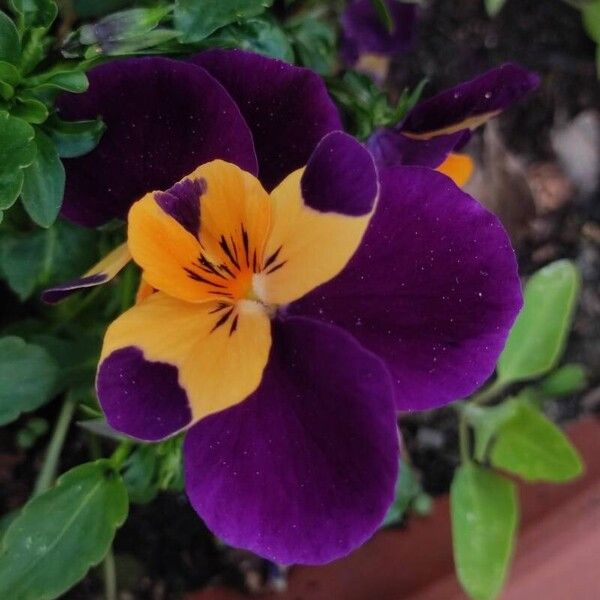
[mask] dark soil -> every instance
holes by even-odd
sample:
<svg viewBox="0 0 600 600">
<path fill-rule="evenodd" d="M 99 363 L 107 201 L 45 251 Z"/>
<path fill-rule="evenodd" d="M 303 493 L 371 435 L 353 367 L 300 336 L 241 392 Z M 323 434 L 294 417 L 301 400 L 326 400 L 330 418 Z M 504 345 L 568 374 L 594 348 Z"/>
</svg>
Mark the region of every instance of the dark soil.
<svg viewBox="0 0 600 600">
<path fill-rule="evenodd" d="M 559 0 L 509 0 L 499 17 L 492 21 L 484 14 L 482 0 L 432 0 L 422 12 L 418 40 L 413 51 L 396 61 L 390 80 L 392 91 L 416 84 L 424 74 L 430 79 L 426 95 L 452 85 L 505 61 L 515 61 L 543 75 L 540 91 L 501 117 L 499 129 L 502 143 L 527 166 L 556 163 L 549 133 L 558 121 L 567 122 L 584 110 L 600 108 L 600 89 L 595 75 L 595 48 L 582 29 L 579 13 Z M 115 549 L 122 600 L 180 598 L 186 590 L 201 588 L 210 583 L 223 582 L 239 589 L 256 586 L 279 573 L 264 561 L 219 545 L 193 512 L 183 494 L 164 494 L 147 506 L 132 506 L 129 518 L 117 535 Z M 582 198 L 572 186 L 572 192 L 556 210 L 538 211 L 526 224 L 526 231 L 519 245 L 519 258 L 524 275 L 551 261 L 565 256 L 578 261 L 584 276 L 582 301 L 564 360 L 585 363 L 590 375 L 590 389 L 584 393 L 548 406 L 548 410 L 557 421 L 576 418 L 584 412 L 599 410 L 598 382 L 600 370 L 600 299 L 598 294 L 600 266 L 600 199 L 598 190 Z M 428 413 L 406 415 L 399 420 L 406 448 L 427 492 L 435 495 L 447 492 L 454 468 L 458 462 L 455 414 L 451 408 Z M 0 430 L 0 507 L 4 513 L 21 505 L 28 496 L 43 453 L 44 437 L 31 451 L 16 451 L 13 439 L 18 426 Z M 65 597 L 75 600 L 104 597 L 98 572 L 94 572 Z M 88 457 L 79 433 L 68 444 L 64 469 Z M 48 409 L 47 416 L 52 423 L 53 409 Z"/>
</svg>

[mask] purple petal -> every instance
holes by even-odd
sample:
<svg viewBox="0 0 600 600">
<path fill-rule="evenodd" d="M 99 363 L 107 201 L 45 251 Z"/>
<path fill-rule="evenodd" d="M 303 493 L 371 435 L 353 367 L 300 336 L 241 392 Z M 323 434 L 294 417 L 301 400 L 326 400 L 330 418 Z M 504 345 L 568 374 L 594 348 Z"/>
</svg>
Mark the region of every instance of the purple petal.
<svg viewBox="0 0 600 600">
<path fill-rule="evenodd" d="M 447 157 L 454 149 L 463 144 L 464 138 L 470 136 L 469 130 L 464 130 L 448 135 L 440 135 L 427 140 L 415 139 L 406 136 L 400 131 L 393 129 L 381 129 L 376 130 L 367 141 L 367 146 L 371 152 L 379 168 L 407 165 L 423 166 L 435 168 L 442 164 Z"/>
<path fill-rule="evenodd" d="M 290 312 L 320 318 L 345 328 L 365 347 L 385 359 L 395 382 L 397 407 L 401 410 L 425 409 L 441 405 L 466 396 L 482 384 L 492 372 L 522 301 L 515 257 L 508 238 L 498 219 L 452 183 L 450 179 L 429 169 L 418 167 L 399 167 L 381 172 L 382 189 L 378 206 L 360 247 L 344 271 L 335 278 L 288 307 Z"/>
<path fill-rule="evenodd" d="M 41 295 L 42 301 L 48 304 L 55 304 L 65 299 L 74 293 L 89 287 L 93 287 L 105 283 L 109 280 L 109 276 L 103 273 L 97 273 L 93 275 L 80 277 L 44 290 Z"/>
<path fill-rule="evenodd" d="M 270 358 L 259 389 L 243 403 L 202 420 L 188 432 L 184 447 L 186 489 L 193 506 L 213 532 L 230 544 L 251 550 L 278 563 L 323 564 L 346 554 L 369 538 L 380 524 L 393 498 L 398 456 L 398 437 L 389 376 L 381 361 L 363 349 L 346 332 L 302 317 L 273 322 L 273 344 Z"/>
<path fill-rule="evenodd" d="M 312 71 L 256 54 L 238 50 L 221 50 L 217 49 L 201 53 L 190 60 L 204 68 L 220 81 L 237 103 L 253 134 L 259 165 L 259 178 L 268 192 L 293 171 L 305 165 L 314 149 L 323 136 L 332 131 L 342 129 L 338 111 L 329 96 L 322 80 Z"/>
<path fill-rule="evenodd" d="M 164 192 L 160 191 L 155 192 L 154 197 L 160 208 L 176 220 L 188 231 L 196 237 L 199 235 L 200 227 L 200 216 L 201 196 L 206 192 L 206 181 L 202 179 L 185 178 Z"/>
<path fill-rule="evenodd" d="M 396 0 L 385 0 L 394 24 L 393 32 L 388 30 L 375 9 L 371 0 L 359 0 L 349 4 L 341 17 L 342 33 L 342 55 L 346 63 L 351 65 L 355 63 L 361 54 L 370 53 L 391 56 L 407 51 L 412 45 L 415 33 L 416 9 L 416 4 L 400 2 Z"/>
<path fill-rule="evenodd" d="M 235 103 L 219 83 L 205 71 L 190 64 L 163 58 L 137 58 L 107 63 L 93 69 L 88 74 L 91 86 L 84 94 L 65 94 L 59 100 L 60 117 L 71 120 L 92 119 L 101 116 L 107 125 L 107 130 L 96 149 L 85 156 L 64 161 L 67 172 L 65 196 L 62 213 L 71 220 L 85 226 L 96 226 L 115 218 L 125 218 L 130 205 L 148 192 L 167 189 L 204 162 L 219 158 L 235 163 L 249 172 L 256 173 L 256 162 L 251 134 Z"/>
<path fill-rule="evenodd" d="M 420 103 L 410 112 L 402 126 L 403 131 L 418 134 L 432 132 L 448 133 L 476 126 L 515 103 L 539 85 L 539 77 L 515 64 L 506 63 L 466 82 L 462 83 Z"/>
<path fill-rule="evenodd" d="M 301 180 L 302 196 L 306 205 L 321 212 L 335 212 L 347 215 L 356 216 L 368 214 L 372 209 L 378 193 L 378 176 L 374 161 L 369 151 L 350 135 L 339 131 L 330 133 L 322 139 L 309 159 Z"/>
<path fill-rule="evenodd" d="M 176 367 L 166 363 L 149 361 L 145 359 L 141 350 L 132 345 L 115 351 L 103 360 L 98 371 L 96 386 L 102 409 L 106 416 L 108 423 L 116 430 L 138 439 L 149 441 L 155 441 L 173 434 L 185 427 L 192 418 L 187 396 L 185 392 L 178 382 L 178 371 Z"/>
</svg>

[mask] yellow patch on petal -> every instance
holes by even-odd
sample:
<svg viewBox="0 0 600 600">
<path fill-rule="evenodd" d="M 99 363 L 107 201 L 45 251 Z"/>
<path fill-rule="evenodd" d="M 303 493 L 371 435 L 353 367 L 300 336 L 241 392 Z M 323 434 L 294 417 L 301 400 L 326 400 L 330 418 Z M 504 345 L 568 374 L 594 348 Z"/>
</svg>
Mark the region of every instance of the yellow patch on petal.
<svg viewBox="0 0 600 600">
<path fill-rule="evenodd" d="M 451 124 L 445 127 L 426 132 L 418 132 L 402 131 L 403 135 L 416 140 L 427 140 L 442 135 L 449 135 L 465 129 L 473 130 L 484 124 L 484 123 L 500 114 L 502 110 L 498 110 L 469 117 L 457 123 Z"/>
<path fill-rule="evenodd" d="M 474 164 L 472 160 L 468 155 L 462 154 L 451 153 L 441 165 L 437 167 L 437 171 L 448 176 L 460 187 L 464 186 L 470 179 L 474 170 Z"/>
<path fill-rule="evenodd" d="M 97 275 L 104 275 L 106 278 L 103 283 L 112 279 L 129 263 L 132 258 L 127 243 L 124 243 L 113 250 L 100 261 L 86 272 L 81 278 Z"/>
<path fill-rule="evenodd" d="M 301 180 L 303 168 L 290 175 L 271 192 L 273 206 L 272 229 L 266 247 L 263 271 L 254 277 L 253 287 L 257 297 L 267 304 L 285 304 L 297 299 L 316 287 L 332 278 L 342 270 L 357 249 L 370 220 L 371 214 L 363 216 L 349 216 L 332 212 L 320 212 L 305 205 L 301 193 Z"/>
<path fill-rule="evenodd" d="M 203 180 L 203 193 L 199 196 L 201 225 L 198 238 L 158 205 L 154 193 L 149 193 L 131 207 L 128 220 L 128 240 L 134 260 L 142 267 L 144 279 L 153 287 L 179 299 L 196 303 L 218 299 L 230 301 L 245 297 L 251 285 L 252 275 L 259 270 L 270 225 L 271 215 L 270 198 L 256 178 L 232 164 L 217 160 L 201 166 L 186 178 Z"/>
<path fill-rule="evenodd" d="M 217 301 L 195 304 L 172 298 L 161 292 L 156 292 L 141 303 L 130 309 L 110 325 L 104 339 L 101 361 L 115 350 L 130 346 L 140 348 L 146 360 L 165 362 L 178 368 L 178 382 L 187 393 L 194 421 L 239 403 L 257 389 L 269 355 L 271 341 L 270 322 L 262 304 L 247 300 L 227 304 Z"/>
<path fill-rule="evenodd" d="M 372 76 L 379 82 L 383 82 L 387 77 L 391 62 L 390 56 L 374 53 L 364 53 L 359 55 L 359 59 L 354 66 L 354 69 L 359 72 Z"/>
</svg>

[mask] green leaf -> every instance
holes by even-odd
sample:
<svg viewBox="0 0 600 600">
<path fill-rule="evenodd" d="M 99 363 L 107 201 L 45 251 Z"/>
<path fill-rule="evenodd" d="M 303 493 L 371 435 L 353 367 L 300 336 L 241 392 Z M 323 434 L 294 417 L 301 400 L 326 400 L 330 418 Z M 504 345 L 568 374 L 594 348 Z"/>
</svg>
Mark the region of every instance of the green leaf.
<svg viewBox="0 0 600 600">
<path fill-rule="evenodd" d="M 469 596 L 474 600 L 493 600 L 499 594 L 507 574 L 513 551 L 518 519 L 518 509 L 516 488 L 514 484 L 498 475 L 475 465 L 463 465 L 457 471 L 452 482 L 450 496 L 454 558 L 458 579 Z"/>
<path fill-rule="evenodd" d="M 20 82 L 21 78 L 20 74 L 17 68 L 13 65 L 5 61 L 0 61 L 0 81 L 7 83 L 12 86 L 16 86 Z"/>
<path fill-rule="evenodd" d="M 74 68 L 69 68 L 63 65 L 55 67 L 45 73 L 28 78 L 25 83 L 26 87 L 36 91 L 48 89 L 62 90 L 77 93 L 82 93 L 88 89 L 89 83 L 86 74 L 79 70 Z"/>
<path fill-rule="evenodd" d="M 44 349 L 36 345 L 26 343 L 21 338 L 9 336 L 0 338 L 0 424 L 3 425 L 15 420 L 23 412 L 34 410 L 51 399 L 51 395 L 57 376 L 58 369 L 55 361 Z"/>
<path fill-rule="evenodd" d="M 484 0 L 484 2 L 487 14 L 491 17 L 496 16 L 502 9 L 506 1 L 507 0 Z"/>
<path fill-rule="evenodd" d="M 546 396 L 557 397 L 570 395 L 584 390 L 587 385 L 587 381 L 586 372 L 583 366 L 579 364 L 573 363 L 564 365 L 546 377 L 540 384 L 540 391 Z"/>
<path fill-rule="evenodd" d="M 384 0 L 370 0 L 376 12 L 381 23 L 390 34 L 394 31 L 394 22 L 391 13 L 387 4 Z"/>
<path fill-rule="evenodd" d="M 384 527 L 400 522 L 412 503 L 422 492 L 422 488 L 413 470 L 409 464 L 400 459 L 400 466 L 395 489 L 395 498 L 387 513 L 381 526 Z"/>
<path fill-rule="evenodd" d="M 106 126 L 102 120 L 80 121 L 70 122 L 61 120 L 54 116 L 47 124 L 48 129 L 46 131 L 53 142 L 59 155 L 63 158 L 71 158 L 81 156 L 89 152 L 96 147 L 100 140 L 106 129 Z"/>
<path fill-rule="evenodd" d="M 322 75 L 328 75 L 332 73 L 337 62 L 336 35 L 334 29 L 328 24 L 318 20 L 307 18 L 300 21 L 290 30 L 293 40 L 293 45 L 301 63 L 311 69 Z"/>
<path fill-rule="evenodd" d="M 116 530 L 125 520 L 128 510 L 128 503 L 126 489 L 119 475 L 115 473 L 108 459 L 77 466 L 59 478 L 55 487 L 27 503 L 19 515 L 11 524 L 3 539 L 0 557 L 0 597 L 18 600 L 37 600 L 57 598 L 81 579 L 91 567 L 101 561 L 110 547 Z"/>
<path fill-rule="evenodd" d="M 43 227 L 49 227 L 56 220 L 62 203 L 65 181 L 65 171 L 53 142 L 45 134 L 38 130 L 36 134 L 37 155 L 34 161 L 24 172 L 24 181 L 22 189 L 22 200 L 25 208 L 32 219 L 39 225 Z"/>
<path fill-rule="evenodd" d="M 131 502 L 139 504 L 146 504 L 155 498 L 158 492 L 158 482 L 156 481 L 157 459 L 157 455 L 152 445 L 140 445 L 127 459 L 124 465 L 124 472 L 123 477 Z"/>
<path fill-rule="evenodd" d="M 18 14 L 23 19 L 24 28 L 28 29 L 34 27 L 41 27 L 48 29 L 55 19 L 58 13 L 56 3 L 52 0 L 9 0 L 9 4 L 14 12 Z"/>
<path fill-rule="evenodd" d="M 120 10 L 131 4 L 131 0 L 73 0 L 73 6 L 78 16 L 85 19 L 100 17 L 109 13 Z"/>
<path fill-rule="evenodd" d="M 18 31 L 11 19 L 4 13 L 0 10 L 0 60 L 10 63 L 14 65 L 18 65 L 21 57 L 21 45 Z"/>
<path fill-rule="evenodd" d="M 32 124 L 41 124 L 48 118 L 49 112 L 45 104 L 34 98 L 28 97 L 26 98 L 17 98 L 15 104 L 11 110 L 11 114 L 15 117 L 20 118 Z"/>
<path fill-rule="evenodd" d="M 481 462 L 485 462 L 487 456 L 487 452 L 491 442 L 500 427 L 514 415 L 515 411 L 515 405 L 509 402 L 503 402 L 495 406 L 489 407 L 484 407 L 471 403 L 467 403 L 463 408 L 467 420 L 473 428 L 475 432 L 475 443 L 474 454 L 476 459 Z"/>
<path fill-rule="evenodd" d="M 546 481 L 559 483 L 571 480 L 582 473 L 583 467 L 579 454 L 561 430 L 530 404 L 516 399 L 511 401 L 516 407 L 514 416 L 500 427 L 491 451 L 491 462 L 496 467 L 518 475 L 527 481 Z"/>
<path fill-rule="evenodd" d="M 588 34 L 595 42 L 600 43 L 600 0 L 595 0 L 582 5 L 582 17 L 584 26 Z"/>
<path fill-rule="evenodd" d="M 97 233 L 92 230 L 74 226 L 63 220 L 59 220 L 50 229 L 38 229 L 29 233 L 19 233 L 5 234 L 0 240 L 0 263 L 4 277 L 13 291 L 23 300 L 29 298 L 35 290 L 50 283 L 65 281 L 79 276 L 98 260 L 98 255 L 95 243 Z"/>
<path fill-rule="evenodd" d="M 293 50 L 285 31 L 274 22 L 262 19 L 250 19 L 239 25 L 231 25 L 222 29 L 217 35 L 211 38 L 212 45 L 240 48 L 289 62 L 293 62 L 294 56 Z"/>
<path fill-rule="evenodd" d="M 580 288 L 580 275 L 575 265 L 567 260 L 560 260 L 550 264 L 534 274 L 526 285 L 524 295 L 524 306 L 511 331 L 504 350 L 499 359 L 497 367 L 499 382 L 504 385 L 541 376 L 550 371 L 560 360 L 569 331 Z"/>
<path fill-rule="evenodd" d="M 23 183 L 23 175 L 22 170 L 33 162 L 36 152 L 36 146 L 34 142 L 35 132 L 29 124 L 22 120 L 11 116 L 7 113 L 0 111 L 0 209 L 5 209 L 11 206 L 20 194 Z"/>
<path fill-rule="evenodd" d="M 218 29 L 232 23 L 260 15 L 268 7 L 272 5 L 273 0 L 205 0 L 201 2 L 194 0 L 178 0 L 175 6 L 174 19 L 176 29 L 182 34 L 182 42 L 187 43 L 201 41 Z"/>
</svg>

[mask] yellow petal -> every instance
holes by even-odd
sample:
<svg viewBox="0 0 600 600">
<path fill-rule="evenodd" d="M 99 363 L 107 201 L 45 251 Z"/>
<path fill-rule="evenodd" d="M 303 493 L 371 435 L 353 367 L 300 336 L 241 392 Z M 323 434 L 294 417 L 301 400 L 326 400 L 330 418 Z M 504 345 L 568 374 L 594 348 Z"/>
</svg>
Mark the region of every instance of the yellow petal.
<svg viewBox="0 0 600 600">
<path fill-rule="evenodd" d="M 462 154 L 450 153 L 446 159 L 436 170 L 448 176 L 460 187 L 466 185 L 472 175 L 474 168 L 473 160 L 468 155 Z"/>
<path fill-rule="evenodd" d="M 277 304 L 289 303 L 337 275 L 344 267 L 357 249 L 370 220 L 372 213 L 361 216 L 351 216 L 333 212 L 322 212 L 311 208 L 304 203 L 301 192 L 302 168 L 289 176 L 270 193 L 273 205 L 272 230 L 266 245 L 264 271 L 254 277 L 254 291 L 263 302 Z"/>
<path fill-rule="evenodd" d="M 241 402 L 258 387 L 268 358 L 271 342 L 270 321 L 261 304 L 246 299 L 230 305 L 215 301 L 198 304 L 188 303 L 172 298 L 161 292 L 156 292 L 141 303 L 130 309 L 110 325 L 105 336 L 100 364 L 114 351 L 132 346 L 142 351 L 145 360 L 170 364 L 178 369 L 178 383 L 187 394 L 193 417 L 192 422 Z"/>
</svg>

